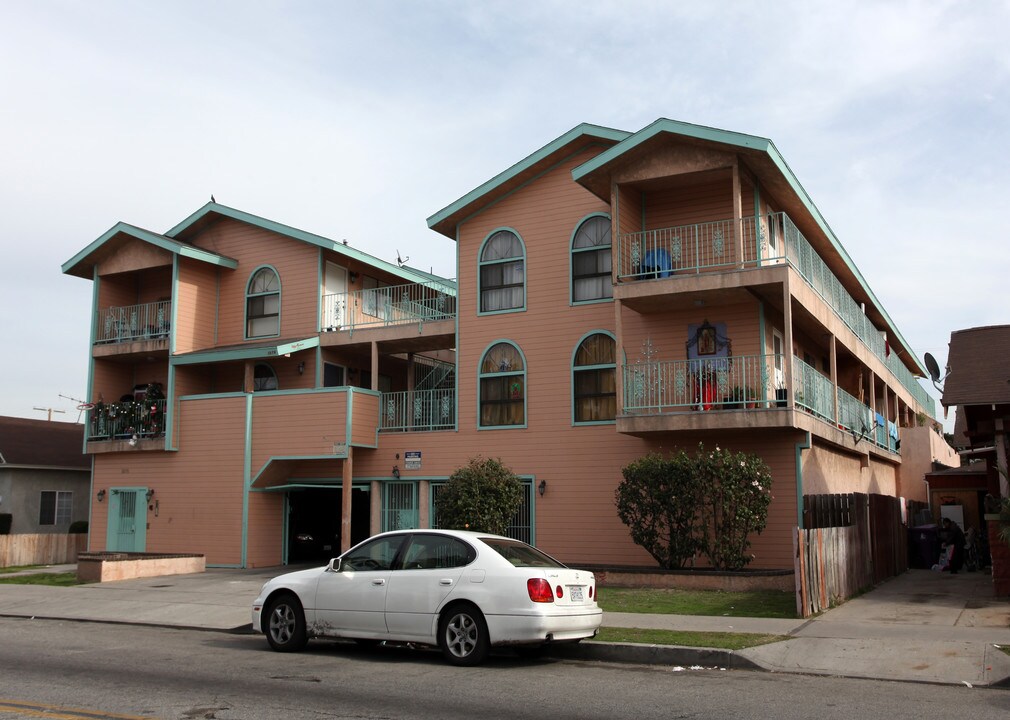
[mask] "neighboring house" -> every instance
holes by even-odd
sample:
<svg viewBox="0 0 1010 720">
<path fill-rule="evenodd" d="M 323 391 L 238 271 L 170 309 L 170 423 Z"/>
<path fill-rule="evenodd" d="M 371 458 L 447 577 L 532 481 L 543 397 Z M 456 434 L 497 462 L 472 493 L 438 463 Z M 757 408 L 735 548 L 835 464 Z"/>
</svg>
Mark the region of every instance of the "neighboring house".
<svg viewBox="0 0 1010 720">
<path fill-rule="evenodd" d="M 331 554 L 376 531 L 436 525 L 432 505 L 441 483 L 473 455 L 499 457 L 525 482 L 524 504 L 510 531 L 569 562 L 652 566 L 617 517 L 613 496 L 624 465 L 647 452 L 716 445 L 759 454 L 772 468 L 774 497 L 767 530 L 754 540 L 755 567 L 793 568 L 793 529 L 801 523 L 804 495 L 849 492 L 902 494 L 905 432 L 936 412 L 917 379 L 926 372 L 771 141 L 761 138 L 661 119 L 635 134 L 580 124 L 429 218 L 428 226 L 457 242 L 458 283 L 380 261 L 349 246 L 211 202 L 162 235 L 119 223 L 65 264 L 63 271 L 95 282 L 87 449 L 96 463 L 91 549 L 204 552 L 210 565 L 260 566 Z M 908 496 L 927 500 L 920 473 Z"/>
<path fill-rule="evenodd" d="M 91 472 L 91 458 L 83 453 L 84 425 L 11 417 L 0 417 L 0 513 L 12 515 L 11 534 L 66 533 L 73 521 L 88 521 Z"/>
<path fill-rule="evenodd" d="M 986 459 L 990 482 L 998 489 L 999 497 L 1010 497 L 1006 473 L 1008 448 L 1007 433 L 1010 429 L 1010 325 L 971 328 L 952 332 L 941 401 L 945 409 L 956 405 L 958 414 L 955 426 L 955 443 L 965 442 L 973 458 Z"/>
</svg>

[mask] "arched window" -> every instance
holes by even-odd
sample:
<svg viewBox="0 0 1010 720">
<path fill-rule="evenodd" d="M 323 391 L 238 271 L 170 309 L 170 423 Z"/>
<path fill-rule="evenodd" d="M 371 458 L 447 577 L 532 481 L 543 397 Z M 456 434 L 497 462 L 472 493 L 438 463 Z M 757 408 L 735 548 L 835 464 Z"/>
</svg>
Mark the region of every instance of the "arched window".
<svg viewBox="0 0 1010 720">
<path fill-rule="evenodd" d="M 526 371 L 522 354 L 516 346 L 509 342 L 500 342 L 489 348 L 485 353 L 481 362 L 479 373 L 479 428 L 495 427 L 525 426 L 525 397 Z"/>
<path fill-rule="evenodd" d="M 611 221 L 607 216 L 592 216 L 582 222 L 573 235 L 571 257 L 572 303 L 613 298 L 613 286 L 611 274 L 612 260 Z"/>
<path fill-rule="evenodd" d="M 573 419 L 575 423 L 593 423 L 614 421 L 616 417 L 616 346 L 614 338 L 605 333 L 600 332 L 589 335 L 580 343 L 575 352 L 573 362 Z"/>
<path fill-rule="evenodd" d="M 257 363 L 254 368 L 253 387 L 253 392 L 277 390 L 279 387 L 277 378 L 273 369 L 269 364 L 263 363 Z"/>
<path fill-rule="evenodd" d="M 255 271 L 251 277 L 247 288 L 246 323 L 246 337 L 251 338 L 277 336 L 280 332 L 280 284 L 278 275 L 274 269 L 269 267 L 261 267 Z"/>
<path fill-rule="evenodd" d="M 485 241 L 481 251 L 479 263 L 479 312 L 484 313 L 523 309 L 525 305 L 525 250 L 522 241 L 516 233 L 510 230 L 498 230 L 490 235 Z"/>
</svg>

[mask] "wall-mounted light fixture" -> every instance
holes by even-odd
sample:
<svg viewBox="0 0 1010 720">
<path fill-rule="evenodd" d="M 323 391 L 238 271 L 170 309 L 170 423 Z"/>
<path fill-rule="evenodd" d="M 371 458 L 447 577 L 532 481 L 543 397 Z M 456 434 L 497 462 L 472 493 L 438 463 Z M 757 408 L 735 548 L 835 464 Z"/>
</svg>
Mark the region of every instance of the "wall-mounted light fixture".
<svg viewBox="0 0 1010 720">
<path fill-rule="evenodd" d="M 547 485 L 546 480 L 541 480 L 538 486 L 538 491 L 540 496 L 543 497 L 545 493 Z"/>
<path fill-rule="evenodd" d="M 149 503 L 155 494 L 155 490 L 153 488 L 149 488 L 146 493 L 146 499 L 148 503 Z"/>
<path fill-rule="evenodd" d="M 400 477 L 400 471 L 398 467 L 398 465 L 394 465 L 392 471 L 392 475 L 395 479 L 399 479 Z"/>
<path fill-rule="evenodd" d="M 349 279 L 351 283 L 355 283 L 360 275 L 356 272 L 352 271 L 349 274 Z"/>
<path fill-rule="evenodd" d="M 304 374 L 305 368 L 305 362 L 303 361 L 298 364 L 297 369 L 297 370 L 299 374 L 300 375 Z"/>
<path fill-rule="evenodd" d="M 96 497 L 96 498 L 98 502 L 103 502 L 105 498 L 106 494 L 106 490 L 103 488 L 97 492 Z"/>
<path fill-rule="evenodd" d="M 139 435 L 134 432 L 128 443 L 132 447 L 136 447 L 139 441 Z"/>
</svg>

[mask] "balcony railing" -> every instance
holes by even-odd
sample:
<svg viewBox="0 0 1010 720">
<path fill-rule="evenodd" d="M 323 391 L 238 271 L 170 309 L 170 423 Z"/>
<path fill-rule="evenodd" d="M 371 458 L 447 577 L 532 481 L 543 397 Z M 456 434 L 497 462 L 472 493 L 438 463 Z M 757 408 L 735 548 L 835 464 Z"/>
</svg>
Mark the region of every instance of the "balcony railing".
<svg viewBox="0 0 1010 720">
<path fill-rule="evenodd" d="M 361 327 L 401 325 L 452 319 L 456 317 L 456 300 L 454 292 L 437 282 L 409 284 L 323 295 L 321 325 L 322 331 L 351 330 Z"/>
<path fill-rule="evenodd" d="M 624 392 L 624 413 L 631 415 L 658 415 L 710 410 L 754 410 L 786 406 L 787 391 L 782 380 L 772 381 L 782 374 L 775 369 L 781 364 L 782 356 L 758 355 L 716 359 L 645 362 L 623 366 Z M 829 379 L 799 358 L 793 356 L 794 406 L 832 425 L 849 431 L 856 437 L 897 454 L 897 428 L 845 391 L 838 387 L 838 414 L 835 410 L 835 386 Z"/>
<path fill-rule="evenodd" d="M 97 311 L 95 335 L 95 343 L 113 343 L 166 337 L 170 331 L 171 313 L 171 301 L 159 301 L 145 304 L 105 308 Z"/>
<path fill-rule="evenodd" d="M 621 280 L 648 280 L 786 262 L 793 267 L 843 322 L 886 367 L 919 404 L 935 418 L 935 402 L 908 369 L 888 347 L 882 335 L 788 216 L 784 213 L 774 213 L 759 218 L 749 217 L 739 221 L 727 220 L 620 234 L 617 243 L 617 277 Z"/>
<path fill-rule="evenodd" d="M 156 437 L 164 434 L 165 399 L 149 401 L 137 401 L 114 403 L 97 403 L 87 414 L 88 441 L 114 440 L 119 439 L 126 440 Z"/>
<path fill-rule="evenodd" d="M 666 410 L 735 409 L 746 407 L 765 407 L 775 402 L 776 396 L 770 380 L 776 367 L 774 354 L 697 360 L 646 362 L 623 366 L 625 409 L 627 413 L 650 414 L 660 413 Z"/>
<path fill-rule="evenodd" d="M 381 393 L 380 402 L 380 432 L 450 430 L 455 429 L 455 389 L 436 389 Z"/>
</svg>

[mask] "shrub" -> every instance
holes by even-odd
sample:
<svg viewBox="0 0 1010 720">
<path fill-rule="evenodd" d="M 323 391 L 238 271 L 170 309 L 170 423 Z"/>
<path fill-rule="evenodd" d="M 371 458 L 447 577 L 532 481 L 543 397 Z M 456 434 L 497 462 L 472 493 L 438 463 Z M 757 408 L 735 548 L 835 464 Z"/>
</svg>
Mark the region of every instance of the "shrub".
<svg viewBox="0 0 1010 720">
<path fill-rule="evenodd" d="M 88 521 L 84 520 L 79 520 L 71 523 L 68 530 L 68 534 L 86 534 L 88 531 Z"/>
<path fill-rule="evenodd" d="M 700 445 L 695 460 L 695 467 L 700 485 L 705 489 L 700 508 L 699 524 L 702 540 L 702 551 L 714 568 L 737 570 L 750 563 L 752 557 L 748 552 L 751 533 L 761 533 L 767 524 L 767 514 L 771 499 L 771 472 L 765 463 L 755 455 L 731 452 L 720 448 L 708 452 Z"/>
<path fill-rule="evenodd" d="M 681 451 L 667 458 L 655 453 L 640 458 L 622 469 L 623 479 L 615 493 L 618 515 L 629 528 L 634 542 L 644 548 L 663 568 L 672 569 L 682 567 L 701 548 L 696 520 L 701 488 L 693 468 L 693 460 Z"/>
<path fill-rule="evenodd" d="M 717 569 L 739 570 L 753 559 L 748 553 L 751 533 L 760 533 L 766 526 L 770 500 L 771 472 L 758 456 L 719 449 L 707 453 L 700 444 L 693 458 L 682 450 L 666 458 L 658 454 L 644 456 L 622 469 L 623 479 L 615 493 L 618 515 L 629 528 L 634 542 L 648 551 L 661 567 L 669 569 L 683 567 L 688 560 L 700 553 Z"/>
<path fill-rule="evenodd" d="M 10 534 L 12 523 L 12 513 L 0 513 L 0 535 Z"/>
<path fill-rule="evenodd" d="M 471 458 L 467 465 L 456 470 L 437 494 L 436 503 L 437 522 L 440 527 L 504 535 L 522 500 L 522 484 L 518 477 L 498 459 Z"/>
</svg>

